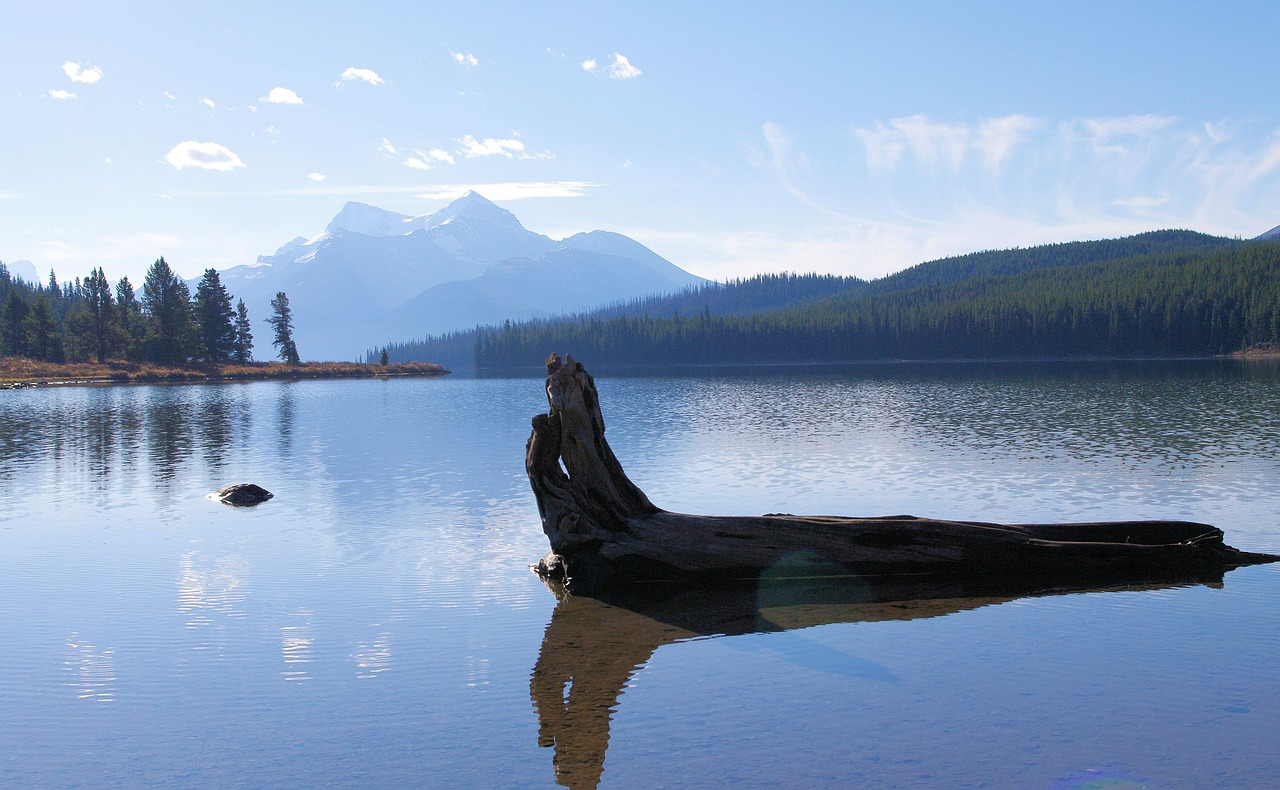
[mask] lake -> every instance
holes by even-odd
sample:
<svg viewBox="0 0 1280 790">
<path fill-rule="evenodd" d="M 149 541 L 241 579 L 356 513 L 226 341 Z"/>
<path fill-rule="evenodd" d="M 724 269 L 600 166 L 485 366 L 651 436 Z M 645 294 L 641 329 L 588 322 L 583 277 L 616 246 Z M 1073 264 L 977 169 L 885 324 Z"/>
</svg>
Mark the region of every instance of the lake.
<svg viewBox="0 0 1280 790">
<path fill-rule="evenodd" d="M 0 785 L 16 787 L 668 787 L 1259 787 L 1280 777 L 1280 564 L 1236 569 L 1219 584 L 1154 585 L 1053 595 L 949 598 L 891 604 L 760 601 L 682 602 L 667 616 L 555 593 L 527 569 L 548 550 L 522 464 L 531 415 L 547 410 L 540 376 L 57 388 L 0 392 Z M 1214 523 L 1241 550 L 1280 550 L 1280 368 L 1272 364 L 1211 361 L 905 365 L 694 370 L 664 375 L 594 369 L 611 445 L 630 476 L 658 506 L 689 513 L 893 514 L 1011 522 L 1170 518 Z M 257 508 L 227 508 L 205 495 L 241 480 L 265 485 L 276 497 Z"/>
</svg>

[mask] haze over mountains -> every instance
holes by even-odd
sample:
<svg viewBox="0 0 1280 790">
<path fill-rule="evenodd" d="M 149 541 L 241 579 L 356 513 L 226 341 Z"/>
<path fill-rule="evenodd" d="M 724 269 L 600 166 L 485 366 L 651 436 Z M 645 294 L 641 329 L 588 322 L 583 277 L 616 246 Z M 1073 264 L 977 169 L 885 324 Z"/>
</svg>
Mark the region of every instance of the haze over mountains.
<svg viewBox="0 0 1280 790">
<path fill-rule="evenodd" d="M 247 304 L 257 337 L 257 358 L 271 357 L 266 318 L 271 314 L 270 301 L 280 290 L 289 296 L 299 351 L 305 359 L 354 359 L 376 344 L 489 323 L 575 311 L 650 294 L 676 291 L 706 281 L 685 271 L 625 235 L 601 231 L 582 233 L 558 241 L 525 229 L 514 215 L 472 191 L 432 214 L 413 217 L 350 201 L 317 237 L 298 237 L 253 264 L 233 267 L 220 273 L 224 286 Z"/>
</svg>

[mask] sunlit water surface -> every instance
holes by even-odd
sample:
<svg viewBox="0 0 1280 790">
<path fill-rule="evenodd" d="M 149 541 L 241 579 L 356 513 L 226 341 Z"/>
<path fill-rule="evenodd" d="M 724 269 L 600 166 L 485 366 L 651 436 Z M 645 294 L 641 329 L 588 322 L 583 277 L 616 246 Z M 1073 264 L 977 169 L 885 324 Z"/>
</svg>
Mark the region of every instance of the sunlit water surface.
<svg viewBox="0 0 1280 790">
<path fill-rule="evenodd" d="M 551 787 L 692 787 L 1260 787 L 1280 776 L 1280 565 L 1231 571 L 1224 583 L 962 603 L 931 616 L 839 614 L 798 629 L 719 636 L 670 629 L 634 612 L 576 598 L 562 603 L 527 569 L 547 548 L 522 466 L 530 416 L 546 409 L 541 379 L 439 379 L 23 390 L 0 394 L 0 786 L 19 787 Z M 720 370 L 659 377 L 595 371 L 611 444 L 632 478 L 660 507 L 697 513 L 901 514 L 1013 522 L 1153 518 L 1209 521 L 1240 549 L 1280 550 L 1280 377 L 1275 366 L 1185 362 L 1063 365 L 912 366 Z M 241 480 L 263 484 L 276 498 L 257 508 L 229 508 L 205 498 L 209 491 Z"/>
</svg>

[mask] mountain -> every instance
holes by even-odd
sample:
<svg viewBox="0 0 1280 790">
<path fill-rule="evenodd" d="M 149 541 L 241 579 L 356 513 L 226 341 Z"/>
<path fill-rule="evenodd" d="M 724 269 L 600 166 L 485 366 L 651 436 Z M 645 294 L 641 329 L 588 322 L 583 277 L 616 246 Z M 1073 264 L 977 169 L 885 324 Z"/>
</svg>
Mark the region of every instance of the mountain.
<svg viewBox="0 0 1280 790">
<path fill-rule="evenodd" d="M 1280 224 L 1270 230 L 1258 236 L 1255 240 L 1261 240 L 1280 239 Z"/>
<path fill-rule="evenodd" d="M 513 214 L 472 191 L 432 214 L 413 217 L 356 202 L 347 203 L 320 234 L 310 239 L 298 237 L 252 264 L 233 267 L 220 273 L 223 283 L 235 298 L 244 298 L 254 324 L 258 359 L 271 357 L 270 334 L 264 320 L 270 315 L 270 301 L 279 290 L 289 295 L 299 352 L 307 359 L 354 359 L 373 345 L 509 319 L 538 317 L 554 311 L 580 311 L 610 302 L 675 291 L 705 282 L 623 235 L 599 231 L 580 234 L 558 241 L 525 229 Z"/>
<path fill-rule="evenodd" d="M 28 260 L 19 260 L 17 261 L 6 262 L 6 266 L 12 278 L 17 279 L 21 279 L 30 284 L 34 285 L 42 281 L 34 264 Z"/>
</svg>

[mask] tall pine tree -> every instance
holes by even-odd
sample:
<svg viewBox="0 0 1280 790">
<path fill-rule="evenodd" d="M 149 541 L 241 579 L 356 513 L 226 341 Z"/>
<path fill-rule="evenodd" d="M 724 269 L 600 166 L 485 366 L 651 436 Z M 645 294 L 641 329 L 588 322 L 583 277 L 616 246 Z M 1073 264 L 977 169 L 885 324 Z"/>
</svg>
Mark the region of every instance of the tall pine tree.
<svg viewBox="0 0 1280 790">
<path fill-rule="evenodd" d="M 247 309 L 242 298 L 237 302 L 234 328 L 235 334 L 233 358 L 236 362 L 244 364 L 252 361 L 253 339 Z"/>
<path fill-rule="evenodd" d="M 274 333 L 273 345 L 278 349 L 280 358 L 288 364 L 299 365 L 299 355 L 293 337 L 293 328 L 291 312 L 287 295 L 283 292 L 278 292 L 275 298 L 271 299 L 272 315 L 267 321 L 272 326 Z"/>
<path fill-rule="evenodd" d="M 198 354 L 197 339 L 190 301 L 190 293 L 186 283 L 174 273 L 162 256 L 149 269 L 144 279 L 142 306 L 148 322 L 146 346 L 148 360 L 160 364 L 183 365 Z"/>
<path fill-rule="evenodd" d="M 206 362 L 221 363 L 229 361 L 235 352 L 236 336 L 231 298 L 215 269 L 206 270 L 197 286 L 194 304 L 194 311 L 201 356 Z"/>
</svg>

